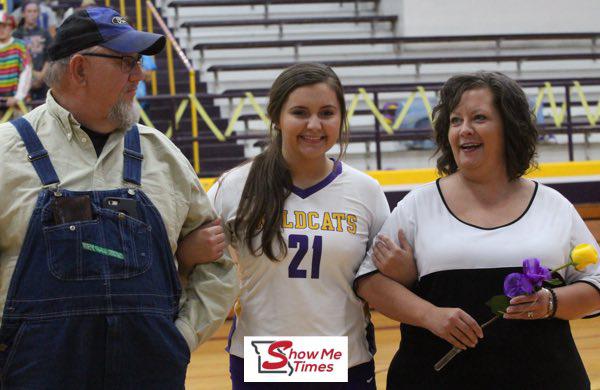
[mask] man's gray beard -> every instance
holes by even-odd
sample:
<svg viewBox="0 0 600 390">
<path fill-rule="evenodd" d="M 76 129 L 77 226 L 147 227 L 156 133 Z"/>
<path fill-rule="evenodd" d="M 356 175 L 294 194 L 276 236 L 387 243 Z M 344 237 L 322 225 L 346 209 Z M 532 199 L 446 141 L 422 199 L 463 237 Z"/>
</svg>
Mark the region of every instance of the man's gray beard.
<svg viewBox="0 0 600 390">
<path fill-rule="evenodd" d="M 138 105 L 133 101 L 128 101 L 124 99 L 119 99 L 115 105 L 111 108 L 108 114 L 108 119 L 112 122 L 116 124 L 116 128 L 121 129 L 127 130 L 132 127 L 136 123 L 138 123 L 140 116 L 140 110 Z"/>
</svg>

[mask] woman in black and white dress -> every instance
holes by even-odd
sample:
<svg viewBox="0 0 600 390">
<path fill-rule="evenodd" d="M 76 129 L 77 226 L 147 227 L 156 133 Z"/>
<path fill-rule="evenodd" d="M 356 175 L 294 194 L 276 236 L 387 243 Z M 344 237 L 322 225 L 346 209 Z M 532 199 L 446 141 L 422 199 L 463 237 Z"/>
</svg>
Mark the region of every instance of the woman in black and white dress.
<svg viewBox="0 0 600 390">
<path fill-rule="evenodd" d="M 494 295 L 502 294 L 504 278 L 511 272 L 521 272 L 523 259 L 538 258 L 546 268 L 555 268 L 568 262 L 570 250 L 580 242 L 599 246 L 571 203 L 553 189 L 521 177 L 534 163 L 537 132 L 524 93 L 515 82 L 502 74 L 482 72 L 472 75 L 461 75 L 450 78 L 440 92 L 440 102 L 434 111 L 436 140 L 439 154 L 437 167 L 443 178 L 411 191 L 398 205 L 382 228 L 381 237 L 368 254 L 357 275 L 355 286 L 359 295 L 384 314 L 401 322 L 402 341 L 388 372 L 388 389 L 431 388 L 583 389 L 591 386 L 572 337 L 568 320 L 585 317 L 600 310 L 600 272 L 597 266 L 590 266 L 581 272 L 570 267 L 559 272 L 565 285 L 551 290 L 545 288 L 531 295 L 513 298 L 504 318 L 483 329 L 479 326 L 494 316 L 485 304 Z M 438 373 L 432 367 L 453 346 L 465 350 Z"/>
</svg>

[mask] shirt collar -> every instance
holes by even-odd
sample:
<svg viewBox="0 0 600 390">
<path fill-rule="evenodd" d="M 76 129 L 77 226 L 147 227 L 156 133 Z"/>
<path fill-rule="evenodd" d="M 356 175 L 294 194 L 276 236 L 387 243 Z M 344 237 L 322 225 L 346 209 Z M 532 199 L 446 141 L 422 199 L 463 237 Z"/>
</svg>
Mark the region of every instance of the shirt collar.
<svg viewBox="0 0 600 390">
<path fill-rule="evenodd" d="M 14 38 L 12 37 L 10 37 L 8 41 L 4 43 L 0 43 L 0 49 L 4 48 L 10 45 L 14 42 Z"/>
<path fill-rule="evenodd" d="M 47 109 L 50 114 L 60 123 L 60 128 L 65 134 L 70 141 L 73 136 L 73 128 L 80 128 L 80 124 L 78 122 L 71 113 L 61 106 L 55 99 L 52 94 L 51 88 L 47 93 L 46 99 Z"/>
<path fill-rule="evenodd" d="M 72 139 L 75 129 L 82 131 L 81 128 L 81 124 L 76 120 L 72 114 L 59 104 L 53 96 L 51 88 L 47 93 L 46 102 L 48 112 L 60 123 L 60 128 L 65 134 L 69 141 Z M 112 134 L 122 132 L 120 133 L 124 133 L 126 129 L 116 129 Z"/>
</svg>

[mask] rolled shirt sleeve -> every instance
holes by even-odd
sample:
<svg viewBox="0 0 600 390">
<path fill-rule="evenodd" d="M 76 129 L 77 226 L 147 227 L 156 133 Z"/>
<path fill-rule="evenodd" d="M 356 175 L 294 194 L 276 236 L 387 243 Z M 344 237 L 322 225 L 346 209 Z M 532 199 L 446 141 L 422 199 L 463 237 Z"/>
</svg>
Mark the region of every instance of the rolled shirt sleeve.
<svg viewBox="0 0 600 390">
<path fill-rule="evenodd" d="M 223 324 L 238 294 L 238 288 L 237 271 L 234 263 L 227 252 L 221 258 L 214 262 L 195 266 L 183 291 L 179 314 L 175 324 L 186 340 L 191 351 L 204 342 Z M 217 218 L 208 198 L 195 174 L 190 166 L 193 177 L 189 207 L 187 217 L 182 227 L 180 237 L 182 238 L 198 227 Z"/>
</svg>

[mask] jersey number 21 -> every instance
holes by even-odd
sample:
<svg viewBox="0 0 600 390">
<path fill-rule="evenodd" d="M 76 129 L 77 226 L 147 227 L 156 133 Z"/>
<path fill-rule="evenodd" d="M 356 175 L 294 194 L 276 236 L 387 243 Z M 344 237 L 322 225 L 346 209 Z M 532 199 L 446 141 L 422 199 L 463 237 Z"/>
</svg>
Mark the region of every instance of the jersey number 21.
<svg viewBox="0 0 600 390">
<path fill-rule="evenodd" d="M 294 256 L 289 266 L 288 271 L 289 278 L 307 278 L 307 270 L 299 268 L 302 261 L 307 253 L 309 246 L 309 237 L 305 235 L 290 234 L 289 237 L 288 248 L 298 248 L 298 250 Z M 311 275 L 312 279 L 319 279 L 320 264 L 322 249 L 322 236 L 317 236 L 314 236 L 314 238 L 312 245 L 313 252 L 312 252 Z"/>
</svg>

